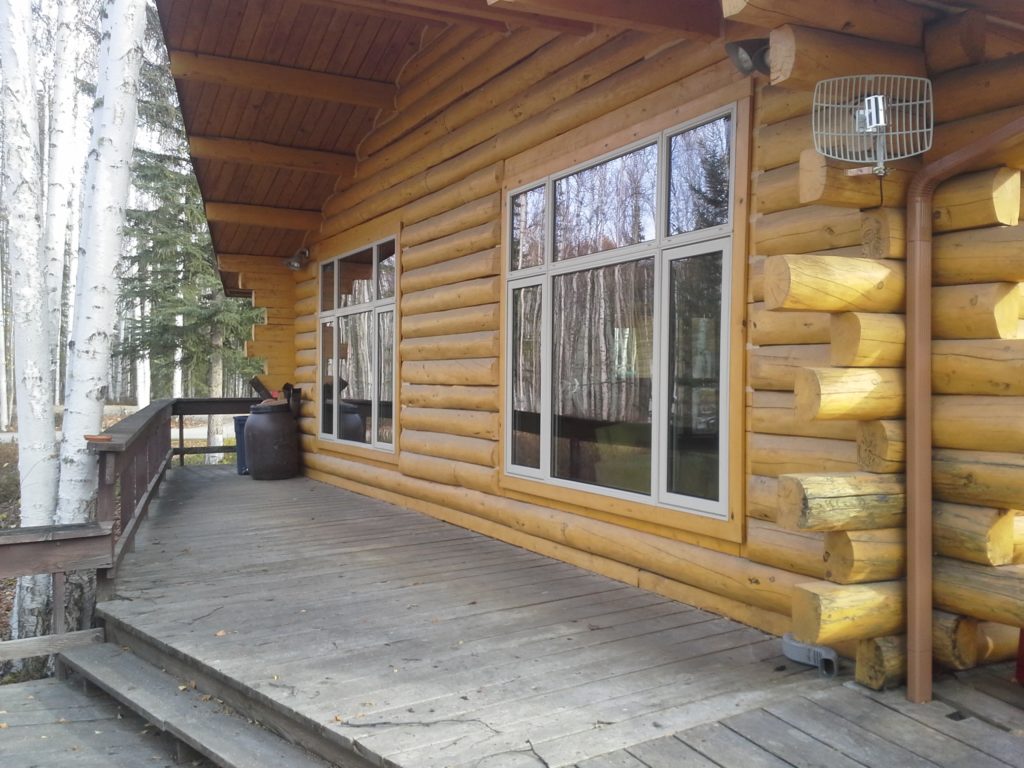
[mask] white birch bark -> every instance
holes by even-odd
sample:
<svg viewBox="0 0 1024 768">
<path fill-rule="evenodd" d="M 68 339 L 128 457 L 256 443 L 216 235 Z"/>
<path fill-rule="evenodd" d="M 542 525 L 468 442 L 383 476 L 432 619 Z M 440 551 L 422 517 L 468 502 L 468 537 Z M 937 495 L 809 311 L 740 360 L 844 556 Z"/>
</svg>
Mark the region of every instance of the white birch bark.
<svg viewBox="0 0 1024 768">
<path fill-rule="evenodd" d="M 45 290 L 40 261 L 41 158 L 36 107 L 36 85 L 33 59 L 28 44 L 31 39 L 30 5 L 22 0 L 0 0 L 0 60 L 3 64 L 4 133 L 3 202 L 8 214 L 7 244 L 10 261 L 13 334 L 18 423 L 21 526 L 45 525 L 52 522 L 58 469 L 54 428 L 52 383 L 49 366 Z M 43 575 L 19 580 L 12 620 L 12 637 L 29 637 L 45 632 L 48 617 L 49 577 Z"/>
<path fill-rule="evenodd" d="M 135 364 L 136 402 L 139 409 L 146 408 L 151 402 L 152 377 L 150 356 L 144 350 L 140 352 Z M 134 316 L 137 321 L 142 319 L 148 310 L 145 302 L 140 300 L 134 307 Z"/>
<path fill-rule="evenodd" d="M 223 330 L 218 323 L 211 331 L 211 350 L 209 380 L 209 397 L 214 398 L 224 397 L 223 376 L 223 357 L 224 335 Z M 208 417 L 207 442 L 209 446 L 222 446 L 224 442 L 224 418 L 219 415 L 212 415 Z M 220 464 L 224 457 L 222 453 L 206 454 L 206 464 Z"/>
<path fill-rule="evenodd" d="M 89 155 L 74 319 L 69 346 L 68 382 L 61 452 L 61 469 L 57 522 L 64 523 L 85 521 L 96 486 L 96 460 L 87 450 L 83 435 L 99 431 L 108 387 L 108 370 L 118 287 L 115 268 L 122 248 L 122 233 L 130 179 L 130 164 L 136 129 L 138 83 L 145 15 L 145 0 L 104 0 L 101 12 L 103 35 L 96 100 L 93 112 L 93 137 Z"/>
<path fill-rule="evenodd" d="M 76 174 L 72 192 L 71 219 L 69 223 L 67 281 L 63 291 L 64 300 L 62 306 L 60 347 L 62 371 L 60 381 L 62 382 L 59 393 L 61 403 L 66 402 L 68 353 L 67 343 L 70 338 L 71 320 L 74 316 L 78 269 L 78 257 L 83 215 L 82 194 L 84 180 L 80 174 Z M 87 129 L 82 136 L 87 135 Z M 80 119 L 80 123 L 86 122 Z"/>
<path fill-rule="evenodd" d="M 184 396 L 183 375 L 183 350 L 181 346 L 176 346 L 174 351 L 172 387 L 172 398 L 181 398 Z M 184 319 L 182 315 L 176 315 L 175 320 L 176 327 L 182 328 L 184 324 Z"/>
<path fill-rule="evenodd" d="M 9 406 L 7 367 L 8 362 L 7 353 L 7 330 L 10 326 L 10 313 L 6 298 L 7 294 L 6 259 L 0 257 L 0 431 L 9 431 L 11 424 Z M 4 233 L 4 240 L 6 243 L 6 233 Z"/>
<path fill-rule="evenodd" d="M 79 4 L 74 0 L 66 0 L 60 4 L 54 39 L 53 87 L 47 139 L 48 166 L 43 246 L 43 260 L 48 304 L 51 368 L 56 390 L 60 381 L 60 347 L 65 259 L 65 248 L 72 205 L 73 181 L 80 172 L 78 146 L 75 141 L 76 105 L 77 90 L 75 81 L 84 34 L 79 29 Z"/>
</svg>

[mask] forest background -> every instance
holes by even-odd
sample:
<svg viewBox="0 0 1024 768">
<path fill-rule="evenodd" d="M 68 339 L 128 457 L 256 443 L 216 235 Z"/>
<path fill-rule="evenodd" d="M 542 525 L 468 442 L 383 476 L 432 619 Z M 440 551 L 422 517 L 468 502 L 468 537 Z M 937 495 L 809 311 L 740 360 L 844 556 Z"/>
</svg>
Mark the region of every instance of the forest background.
<svg viewBox="0 0 1024 768">
<path fill-rule="evenodd" d="M 219 276 L 155 8 L 143 0 L 0 0 L 0 309 L 0 438 L 15 429 L 15 439 L 0 443 L 0 527 L 80 521 L 89 514 L 95 474 L 81 437 L 101 429 L 105 404 L 141 407 L 158 398 L 248 395 L 248 380 L 261 369 L 259 361 L 244 358 L 244 343 L 260 317 L 249 301 L 226 297 Z M 0 639 L 45 633 L 50 586 L 45 576 L 0 586 Z M 109 172 L 122 164 L 123 183 Z M 212 443 L 219 444 L 219 428 L 213 428 Z M 81 601 L 85 583 L 71 599 Z"/>
</svg>

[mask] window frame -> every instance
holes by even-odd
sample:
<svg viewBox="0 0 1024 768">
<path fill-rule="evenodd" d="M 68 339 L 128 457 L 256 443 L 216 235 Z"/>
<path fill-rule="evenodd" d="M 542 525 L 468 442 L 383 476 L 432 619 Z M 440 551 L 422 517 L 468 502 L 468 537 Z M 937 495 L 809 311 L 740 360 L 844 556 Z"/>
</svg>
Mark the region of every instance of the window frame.
<svg viewBox="0 0 1024 768">
<path fill-rule="evenodd" d="M 395 454 L 398 434 L 396 428 L 398 375 L 398 309 L 397 304 L 399 251 L 397 234 L 365 244 L 319 262 L 317 268 L 318 293 L 317 297 L 317 392 L 323 395 L 326 376 L 324 361 L 324 325 L 332 325 L 332 343 L 336 351 L 341 318 L 367 313 L 369 317 L 369 336 L 372 346 L 370 365 L 370 440 L 366 442 L 340 438 L 337 382 L 338 372 L 337 361 L 330 380 L 335 404 L 331 413 L 332 432 L 324 432 L 324 402 L 318 402 L 317 425 L 317 438 L 332 445 L 368 449 L 378 452 Z M 344 307 L 340 307 L 339 284 L 341 276 L 340 265 L 345 259 L 369 250 L 372 254 L 372 268 L 370 280 L 374 299 Z M 392 373 L 391 404 L 392 442 L 380 441 L 380 406 L 382 393 L 379 380 L 382 360 L 379 326 L 381 316 L 391 313 L 392 317 L 391 369 Z M 379 283 L 380 247 L 389 243 L 393 245 L 394 271 L 395 278 L 391 296 L 381 298 L 376 296 Z M 324 310 L 323 274 L 327 265 L 332 265 L 332 282 L 333 308 Z"/>
<path fill-rule="evenodd" d="M 558 498 L 566 498 L 565 494 L 579 492 L 622 502 L 631 509 L 652 507 L 699 516 L 714 524 L 730 521 L 733 501 L 729 491 L 734 463 L 740 458 L 735 449 L 732 430 L 735 393 L 732 384 L 735 342 L 732 324 L 734 314 L 733 263 L 738 213 L 744 210 L 737 187 L 740 126 L 739 104 L 730 103 L 566 168 L 505 190 L 505 224 L 510 234 L 503 249 L 505 350 L 505 381 L 502 477 L 514 487 L 520 481 L 536 481 Z M 552 285 L 555 276 L 641 259 L 654 255 L 655 271 L 651 373 L 652 380 L 651 435 L 651 482 L 649 494 L 637 493 L 554 476 L 552 467 L 553 351 Z M 668 393 L 667 389 L 669 273 L 673 260 L 710 252 L 721 252 L 721 297 L 719 343 L 719 456 L 718 499 L 713 501 L 669 492 L 667 467 Z M 657 150 L 655 197 L 655 232 L 652 240 L 555 262 L 555 181 L 655 143 Z M 729 121 L 729 185 L 727 218 L 723 224 L 669 236 L 670 141 L 674 136 L 726 117 Z M 513 291 L 533 285 L 542 286 L 541 356 L 542 360 L 539 469 L 512 463 L 513 426 Z M 542 264 L 512 271 L 512 202 L 518 194 L 544 186 L 545 196 L 544 258 Z"/>
</svg>

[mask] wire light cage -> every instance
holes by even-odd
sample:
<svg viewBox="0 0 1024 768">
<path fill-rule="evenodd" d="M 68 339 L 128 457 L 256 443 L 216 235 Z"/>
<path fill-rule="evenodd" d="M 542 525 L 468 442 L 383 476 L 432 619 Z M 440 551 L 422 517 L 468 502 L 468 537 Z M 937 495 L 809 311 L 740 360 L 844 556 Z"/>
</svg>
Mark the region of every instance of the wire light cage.
<svg viewBox="0 0 1024 768">
<path fill-rule="evenodd" d="M 860 172 L 873 172 L 881 177 L 886 173 L 886 162 L 899 160 L 926 152 L 931 147 L 934 123 L 931 81 L 926 78 L 898 75 L 859 75 L 826 79 L 818 82 L 813 95 L 812 126 L 815 148 L 820 154 L 839 161 L 872 165 Z"/>
</svg>

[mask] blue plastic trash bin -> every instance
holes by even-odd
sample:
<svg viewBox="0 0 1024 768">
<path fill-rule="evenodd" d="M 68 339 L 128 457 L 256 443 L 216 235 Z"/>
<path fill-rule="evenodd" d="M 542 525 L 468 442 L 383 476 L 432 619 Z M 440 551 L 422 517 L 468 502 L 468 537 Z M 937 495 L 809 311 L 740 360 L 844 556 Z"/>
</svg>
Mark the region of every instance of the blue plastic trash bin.
<svg viewBox="0 0 1024 768">
<path fill-rule="evenodd" d="M 248 415 L 236 415 L 234 418 L 234 424 L 236 447 L 236 464 L 237 474 L 242 475 L 249 475 L 246 459 L 244 433 L 245 426 L 248 418 Z"/>
</svg>

